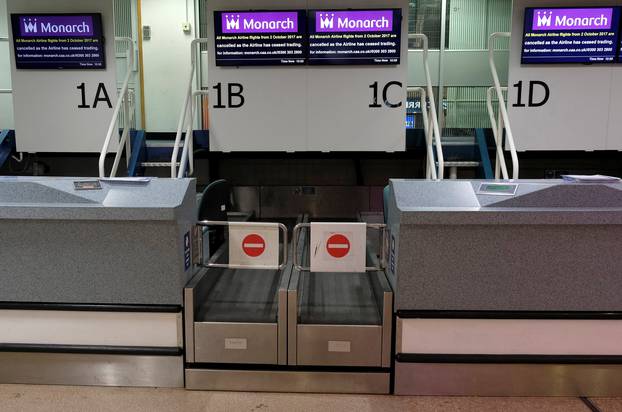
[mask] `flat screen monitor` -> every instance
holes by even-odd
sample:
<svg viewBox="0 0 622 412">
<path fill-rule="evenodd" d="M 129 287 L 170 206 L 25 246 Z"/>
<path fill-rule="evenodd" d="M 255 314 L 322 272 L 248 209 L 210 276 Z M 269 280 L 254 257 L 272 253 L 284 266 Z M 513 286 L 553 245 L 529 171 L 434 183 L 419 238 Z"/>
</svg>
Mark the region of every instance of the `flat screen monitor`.
<svg viewBox="0 0 622 412">
<path fill-rule="evenodd" d="M 400 65 L 402 9 L 358 9 L 356 10 L 309 10 L 309 64 L 320 65 Z"/>
<path fill-rule="evenodd" d="M 215 66 L 262 66 L 285 65 L 302 65 L 306 63 L 306 12 L 302 10 L 273 10 L 269 11 L 214 11 Z"/>
<path fill-rule="evenodd" d="M 524 33 L 522 44 L 521 64 L 595 63 L 610 63 L 615 61 L 619 44 L 620 7 L 608 7 L 552 8 L 525 8 Z"/>
<path fill-rule="evenodd" d="M 81 13 L 79 14 L 11 14 L 11 20 L 16 69 L 106 69 L 105 51 L 101 13 Z"/>
</svg>

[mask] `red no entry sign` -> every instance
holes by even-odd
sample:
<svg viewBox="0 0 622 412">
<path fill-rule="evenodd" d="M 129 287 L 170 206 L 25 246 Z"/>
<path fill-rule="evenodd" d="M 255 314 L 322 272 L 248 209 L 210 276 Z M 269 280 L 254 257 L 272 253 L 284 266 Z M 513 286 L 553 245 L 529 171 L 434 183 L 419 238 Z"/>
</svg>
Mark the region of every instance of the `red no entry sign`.
<svg viewBox="0 0 622 412">
<path fill-rule="evenodd" d="M 246 236 L 243 240 L 242 245 L 243 250 L 248 256 L 253 257 L 258 257 L 264 253 L 266 245 L 265 246 L 265 241 L 261 235 L 255 234 L 251 234 Z"/>
<path fill-rule="evenodd" d="M 349 253 L 350 249 L 350 242 L 347 237 L 341 234 L 334 234 L 328 238 L 326 245 L 327 251 L 329 255 L 335 258 L 343 258 Z"/>
</svg>

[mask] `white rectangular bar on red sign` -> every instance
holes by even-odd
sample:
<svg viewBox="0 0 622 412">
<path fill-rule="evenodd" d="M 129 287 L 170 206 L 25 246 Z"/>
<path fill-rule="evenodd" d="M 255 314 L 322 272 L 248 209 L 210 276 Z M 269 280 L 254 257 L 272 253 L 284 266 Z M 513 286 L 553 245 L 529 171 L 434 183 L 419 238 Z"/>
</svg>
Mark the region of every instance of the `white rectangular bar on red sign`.
<svg viewBox="0 0 622 412">
<path fill-rule="evenodd" d="M 313 272 L 356 272 L 358 273 L 366 271 L 366 237 L 367 225 L 364 223 L 323 223 L 317 222 L 311 223 L 310 250 L 310 270 Z"/>
<path fill-rule="evenodd" d="M 234 266 L 247 266 L 262 269 L 277 269 L 279 266 L 279 225 L 275 223 L 252 223 L 230 222 L 228 226 L 229 240 L 229 265 Z"/>
</svg>

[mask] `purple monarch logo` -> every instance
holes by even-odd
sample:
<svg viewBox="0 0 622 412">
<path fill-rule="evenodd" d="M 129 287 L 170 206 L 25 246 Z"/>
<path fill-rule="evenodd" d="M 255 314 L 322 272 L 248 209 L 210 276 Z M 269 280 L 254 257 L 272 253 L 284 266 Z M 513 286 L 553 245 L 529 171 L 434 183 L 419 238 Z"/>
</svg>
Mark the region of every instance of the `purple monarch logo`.
<svg viewBox="0 0 622 412">
<path fill-rule="evenodd" d="M 315 29 L 317 33 L 334 32 L 381 32 L 392 31 L 393 25 L 393 17 L 394 15 L 392 10 L 361 10 L 359 11 L 315 11 L 315 17 L 316 25 Z"/>
<path fill-rule="evenodd" d="M 94 35 L 92 16 L 79 16 L 58 15 L 54 16 L 19 16 L 20 34 L 25 37 L 89 37 Z"/>
<path fill-rule="evenodd" d="M 544 31 L 551 30 L 592 30 L 611 29 L 612 25 L 613 12 L 613 8 L 570 8 L 566 9 L 533 9 L 532 29 Z"/>
<path fill-rule="evenodd" d="M 298 33 L 298 12 L 227 12 L 222 14 L 221 20 L 222 26 L 222 31 L 224 34 L 281 33 Z"/>
</svg>

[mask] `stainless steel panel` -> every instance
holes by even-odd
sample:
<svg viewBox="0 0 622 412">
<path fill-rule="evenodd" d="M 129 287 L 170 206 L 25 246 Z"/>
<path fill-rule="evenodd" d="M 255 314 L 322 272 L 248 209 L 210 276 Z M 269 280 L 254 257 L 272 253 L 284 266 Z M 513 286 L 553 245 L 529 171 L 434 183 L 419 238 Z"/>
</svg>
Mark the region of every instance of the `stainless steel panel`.
<svg viewBox="0 0 622 412">
<path fill-rule="evenodd" d="M 279 371 L 235 371 L 200 369 L 186 369 L 186 388 L 194 390 L 237 391 L 282 392 L 329 393 L 354 393 L 377 394 L 388 394 L 390 390 L 390 373 L 356 373 L 334 372 L 301 372 Z"/>
<path fill-rule="evenodd" d="M 297 364 L 312 366 L 350 366 L 381 367 L 382 339 L 382 326 L 328 325 L 308 325 L 298 324 L 297 329 Z"/>
<path fill-rule="evenodd" d="M 116 355 L 68 354 L 50 353 L 0 353 L 0 383 L 9 384 L 47 384 L 101 386 L 169 387 L 184 387 L 183 356 L 138 356 Z"/>
<path fill-rule="evenodd" d="M 299 280 L 300 272 L 293 270 L 288 292 L 287 307 L 287 330 L 288 336 L 287 340 L 288 352 L 288 365 L 297 365 L 297 332 L 298 316 L 297 312 L 298 304 L 298 294 L 297 287 Z"/>
<path fill-rule="evenodd" d="M 278 313 L 277 324 L 278 330 L 277 334 L 278 338 L 277 349 L 278 350 L 277 361 L 279 365 L 287 365 L 287 333 L 288 319 L 287 315 L 288 309 L 288 291 L 283 288 L 278 291 Z M 291 267 L 289 269 L 291 273 Z"/>
<path fill-rule="evenodd" d="M 392 336 L 393 314 L 393 292 L 385 292 L 383 295 L 383 310 L 382 317 L 383 315 L 382 336 L 382 343 L 381 366 L 384 367 L 391 367 L 391 357 L 392 349 L 391 344 Z"/>
<path fill-rule="evenodd" d="M 194 362 L 194 317 L 198 302 L 195 298 L 195 294 L 200 290 L 196 290 L 205 277 L 206 269 L 197 270 L 184 289 L 184 326 L 186 362 Z"/>
<path fill-rule="evenodd" d="M 186 287 L 184 290 L 184 323 L 185 345 L 185 354 L 187 362 L 194 362 L 194 296 L 193 289 Z"/>
<path fill-rule="evenodd" d="M 399 395 L 467 396 L 580 396 L 599 397 L 622 396 L 622 365 L 579 365 L 557 364 L 504 364 L 402 363 L 396 362 L 395 373 L 395 393 Z"/>
<path fill-rule="evenodd" d="M 194 322 L 195 334 L 195 362 L 218 363 L 272 364 L 278 364 L 278 336 L 277 324 L 241 323 L 226 323 Z"/>
</svg>

